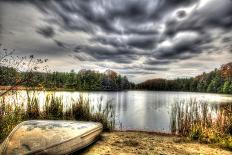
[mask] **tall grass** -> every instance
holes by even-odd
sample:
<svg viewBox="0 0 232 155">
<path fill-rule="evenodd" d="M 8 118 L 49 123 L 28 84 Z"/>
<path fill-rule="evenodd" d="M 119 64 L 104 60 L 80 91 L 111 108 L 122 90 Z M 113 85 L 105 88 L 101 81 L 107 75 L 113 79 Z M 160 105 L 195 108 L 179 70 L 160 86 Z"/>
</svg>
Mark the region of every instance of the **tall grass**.
<svg viewBox="0 0 232 155">
<path fill-rule="evenodd" d="M 172 108 L 171 120 L 171 129 L 173 133 L 180 135 L 185 136 L 193 140 L 197 140 L 204 143 L 216 143 L 224 147 L 228 148 L 232 150 L 232 104 L 210 105 L 206 102 L 202 102 L 198 103 L 197 101 L 192 99 L 190 102 L 182 101 L 176 102 Z M 216 114 L 213 114 L 212 111 L 216 112 Z"/>
<path fill-rule="evenodd" d="M 65 107 L 63 102 L 62 97 L 57 97 L 53 94 L 47 95 L 45 100 L 42 104 L 42 108 L 40 108 L 38 96 L 35 94 L 31 95 L 27 94 L 27 101 L 26 106 L 20 103 L 17 99 L 12 103 L 8 104 L 4 97 L 0 97 L 0 141 L 4 139 L 15 126 L 19 123 L 26 120 L 37 119 L 60 120 L 71 120 L 88 121 L 92 121 L 99 122 L 103 124 L 103 129 L 106 131 L 113 130 L 115 122 L 114 119 L 114 110 L 111 102 L 106 102 L 106 106 L 102 107 L 102 103 L 99 103 L 97 107 L 91 106 L 89 99 L 86 99 L 81 95 L 78 100 L 72 100 L 71 107 Z"/>
<path fill-rule="evenodd" d="M 98 102 L 97 108 L 91 107 L 90 104 L 90 100 L 88 99 L 86 99 L 82 96 L 80 96 L 79 100 L 73 102 L 71 108 L 68 108 L 65 113 L 65 117 L 68 119 L 69 118 L 76 120 L 91 121 L 100 122 L 103 124 L 103 128 L 106 130 L 110 130 L 114 128 L 115 120 L 115 115 L 113 107 L 110 100 L 107 102 L 104 108 L 102 106 L 102 99 L 101 99 L 99 104 Z"/>
<path fill-rule="evenodd" d="M 46 119 L 50 119 L 55 120 L 64 119 L 64 106 L 63 102 L 62 97 L 56 97 L 53 95 L 47 95 L 46 98 L 44 105 L 43 110 L 41 114 L 41 118 Z"/>
<path fill-rule="evenodd" d="M 1 140 L 1 139 L 5 138 L 8 134 L 15 126 L 16 125 L 26 119 L 26 114 L 24 110 L 22 105 L 17 105 L 16 103 L 14 106 L 5 103 L 5 98 L 1 98 L 0 101 L 0 142 Z"/>
</svg>

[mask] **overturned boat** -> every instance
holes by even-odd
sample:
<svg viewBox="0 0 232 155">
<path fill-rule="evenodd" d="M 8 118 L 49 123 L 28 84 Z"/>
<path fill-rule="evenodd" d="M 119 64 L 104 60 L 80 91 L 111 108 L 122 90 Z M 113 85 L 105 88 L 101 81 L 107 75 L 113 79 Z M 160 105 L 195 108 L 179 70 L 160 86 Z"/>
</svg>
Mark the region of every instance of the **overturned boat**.
<svg viewBox="0 0 232 155">
<path fill-rule="evenodd" d="M 0 154 L 57 154 L 55 155 L 62 154 L 69 154 L 79 150 L 87 146 L 95 141 L 102 131 L 103 128 L 101 123 L 90 122 L 70 121 L 63 121 L 41 120 L 32 120 L 26 121 L 21 123 L 17 126 L 14 129 L 10 134 L 5 140 L 0 148 Z"/>
</svg>

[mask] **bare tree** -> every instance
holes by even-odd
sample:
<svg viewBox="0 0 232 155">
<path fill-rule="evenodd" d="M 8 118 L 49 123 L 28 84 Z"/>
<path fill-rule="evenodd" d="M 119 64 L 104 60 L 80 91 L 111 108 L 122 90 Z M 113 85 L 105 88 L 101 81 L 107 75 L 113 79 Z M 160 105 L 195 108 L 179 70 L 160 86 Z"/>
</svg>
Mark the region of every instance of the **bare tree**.
<svg viewBox="0 0 232 155">
<path fill-rule="evenodd" d="M 15 74 L 8 74 L 3 72 L 1 73 L 0 82 L 0 86 L 3 82 L 3 81 L 7 79 L 8 80 L 14 81 L 12 84 L 3 91 L 0 94 L 0 96 L 3 96 L 18 86 L 21 86 L 23 83 L 28 82 L 33 82 L 34 73 L 40 70 L 45 71 L 49 70 L 47 69 L 49 68 L 45 65 L 43 64 L 47 62 L 47 59 L 36 59 L 34 56 L 34 55 L 19 57 L 21 56 L 15 56 L 14 54 L 14 50 L 9 50 L 5 48 L 0 44 L 0 70 L 8 69 L 9 70 L 10 69 L 15 71 Z M 25 73 L 24 76 L 18 76 L 18 73 L 22 73 L 23 72 Z"/>
</svg>

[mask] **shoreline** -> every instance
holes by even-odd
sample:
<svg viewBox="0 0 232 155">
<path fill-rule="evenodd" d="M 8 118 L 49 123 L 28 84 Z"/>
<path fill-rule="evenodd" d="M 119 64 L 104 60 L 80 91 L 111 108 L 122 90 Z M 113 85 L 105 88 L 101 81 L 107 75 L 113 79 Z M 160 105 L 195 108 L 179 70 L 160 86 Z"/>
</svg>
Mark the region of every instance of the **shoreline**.
<svg viewBox="0 0 232 155">
<path fill-rule="evenodd" d="M 143 130 L 113 130 L 110 132 L 130 132 L 134 133 L 132 132 L 136 133 L 147 134 L 154 135 L 163 136 L 172 137 L 173 136 L 178 137 L 182 137 L 182 136 L 177 134 L 164 132 L 149 131 Z"/>
<path fill-rule="evenodd" d="M 30 91 L 34 90 L 39 91 L 66 91 L 73 92 L 77 91 L 80 92 L 114 92 L 131 91 L 149 91 L 166 92 L 178 92 L 182 93 L 180 92 L 191 93 L 196 93 L 213 94 L 230 95 L 232 95 L 232 94 L 228 93 L 227 94 L 225 93 L 218 93 L 206 92 L 190 91 L 182 91 L 174 90 L 176 91 L 172 90 L 174 91 L 168 90 L 156 90 L 140 89 L 134 89 L 118 90 L 78 90 L 74 89 L 60 88 L 55 88 L 53 89 L 49 88 L 35 87 L 31 88 L 33 87 L 17 86 L 10 90 L 19 91 L 26 90 Z M 11 88 L 13 86 L 0 86 L 0 91 L 3 90 L 7 90 Z"/>
<path fill-rule="evenodd" d="M 10 90 L 18 90 L 18 91 L 22 90 L 26 90 L 31 91 L 31 90 L 44 91 L 68 91 L 75 92 L 73 91 L 84 92 L 107 92 L 122 91 L 137 91 L 133 89 L 134 90 L 126 89 L 128 90 L 124 89 L 126 90 L 78 90 L 74 89 L 60 88 L 52 88 L 54 89 L 49 88 L 35 87 L 31 88 L 33 87 L 17 86 L 12 89 Z M 0 90 L 7 90 L 11 88 L 13 86 L 0 86 Z"/>
<path fill-rule="evenodd" d="M 105 154 L 109 155 L 120 154 L 142 154 L 146 155 L 155 154 L 164 154 L 168 155 L 175 154 L 181 155 L 198 154 L 207 154 L 216 155 L 218 154 L 229 155 L 232 153 L 228 150 L 224 149 L 216 144 L 205 144 L 194 141 L 189 140 L 185 137 L 181 137 L 176 135 L 170 134 L 165 134 L 153 132 L 137 131 L 113 131 L 109 132 L 104 132 L 100 135 L 99 139 L 90 145 L 74 153 L 88 155 L 96 154 L 101 155 Z M 0 141 L 0 145 L 4 141 Z"/>
<path fill-rule="evenodd" d="M 222 148 L 215 144 L 203 144 L 195 141 L 191 141 L 184 137 L 180 137 L 173 135 L 162 135 L 154 133 L 141 132 L 135 131 L 114 131 L 110 132 L 103 132 L 100 137 L 96 142 L 89 146 L 77 152 L 80 154 L 88 155 L 95 154 L 106 154 L 110 155 L 119 154 L 142 154 L 146 155 L 153 154 L 178 154 L 182 155 L 193 154 L 208 154 L 215 155 L 220 154 L 227 155 L 231 154 L 231 152 Z"/>
</svg>

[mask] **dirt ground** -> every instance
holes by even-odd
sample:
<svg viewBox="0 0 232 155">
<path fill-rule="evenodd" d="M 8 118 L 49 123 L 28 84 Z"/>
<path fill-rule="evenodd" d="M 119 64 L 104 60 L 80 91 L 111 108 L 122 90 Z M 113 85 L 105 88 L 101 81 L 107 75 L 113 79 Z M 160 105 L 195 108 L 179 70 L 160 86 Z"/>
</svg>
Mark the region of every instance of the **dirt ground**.
<svg viewBox="0 0 232 155">
<path fill-rule="evenodd" d="M 195 142 L 191 142 L 185 139 L 173 136 L 161 135 L 154 134 L 142 132 L 111 132 L 109 133 L 103 133 L 98 141 L 86 148 L 80 151 L 78 154 L 89 155 L 118 155 L 141 154 L 147 155 L 152 154 L 165 155 L 174 154 L 179 155 L 194 154 L 217 155 L 231 155 L 232 152 L 222 149 L 214 145 L 210 145 L 202 144 Z"/>
</svg>

